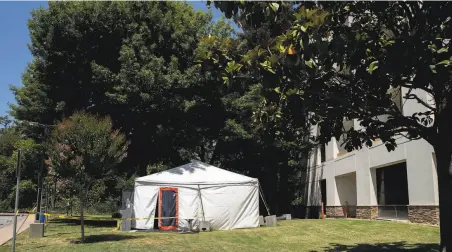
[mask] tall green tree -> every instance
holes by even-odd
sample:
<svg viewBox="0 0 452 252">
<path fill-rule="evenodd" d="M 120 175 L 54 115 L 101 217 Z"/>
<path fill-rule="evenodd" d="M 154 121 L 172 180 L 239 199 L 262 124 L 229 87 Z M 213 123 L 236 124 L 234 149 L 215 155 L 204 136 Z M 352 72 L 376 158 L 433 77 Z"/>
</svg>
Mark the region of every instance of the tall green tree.
<svg viewBox="0 0 452 252">
<path fill-rule="evenodd" d="M 9 127 L 12 122 L 11 118 L 10 120 L 8 116 L 0 116 L 0 125 L 2 125 L 4 129 Z"/>
<path fill-rule="evenodd" d="M 29 24 L 31 41 L 30 49 L 34 57 L 23 76 L 23 87 L 12 87 L 18 105 L 12 105 L 11 114 L 17 119 L 47 124 L 51 124 L 80 110 L 101 115 L 109 115 L 116 126 L 122 130 L 131 141 L 125 172 L 144 174 L 149 163 L 172 160 L 176 164 L 183 162 L 177 150 L 177 138 L 183 134 L 179 132 L 179 127 L 184 125 L 184 99 L 182 95 L 186 88 L 196 81 L 193 53 L 200 38 L 211 26 L 210 15 L 200 12 L 196 12 L 186 3 L 166 2 L 56 2 L 49 4 L 48 9 L 40 9 L 33 11 Z M 25 127 L 24 132 L 41 142 L 46 132 L 40 127 Z M 137 167 L 136 171 L 129 167 Z"/>
<path fill-rule="evenodd" d="M 452 172 L 451 97 L 451 15 L 452 5 L 448 3 L 413 2 L 407 3 L 393 2 L 383 3 L 357 2 L 323 3 L 318 4 L 304 3 L 297 6 L 291 26 L 268 40 L 268 48 L 259 48 L 246 54 L 242 73 L 251 68 L 262 75 L 259 79 L 263 84 L 269 80 L 267 101 L 279 108 L 270 116 L 277 119 L 288 117 L 293 113 L 285 114 L 283 109 L 292 95 L 302 97 L 304 106 L 311 113 L 310 122 L 321 127 L 320 143 L 327 143 L 332 136 L 338 137 L 345 133 L 346 139 L 345 147 L 349 149 L 360 148 L 364 145 L 372 146 L 372 140 L 379 138 L 383 140 L 390 151 L 395 148 L 395 136 L 401 135 L 410 139 L 424 139 L 432 145 L 436 153 L 440 207 L 441 251 L 451 250 L 452 246 L 450 238 L 452 223 Z M 401 105 L 396 103 L 390 94 L 405 89 L 404 99 L 416 101 L 420 106 L 420 110 L 409 114 L 400 109 Z M 218 5 L 228 15 L 250 12 L 250 3 L 232 3 L 225 6 Z M 257 22 L 267 19 L 283 18 L 279 9 L 280 3 L 267 3 L 269 11 L 252 21 Z M 361 125 L 361 129 L 353 129 L 343 132 L 343 119 L 358 119 Z M 234 80 L 229 75 L 225 81 Z M 262 50 L 260 55 L 254 52 Z M 276 95 L 278 99 L 271 99 Z"/>
<path fill-rule="evenodd" d="M 81 227 L 81 241 L 84 242 L 84 200 L 88 192 L 92 189 L 94 184 L 100 181 L 104 181 L 116 174 L 116 166 L 127 156 L 127 149 L 129 144 L 123 134 L 112 128 L 112 122 L 108 117 L 100 118 L 84 113 L 76 113 L 68 119 L 63 120 L 53 131 L 47 146 L 47 152 L 51 164 L 51 168 L 56 176 L 64 180 L 71 179 L 71 184 L 79 195 L 80 203 Z"/>
<path fill-rule="evenodd" d="M 155 167 L 171 167 L 182 164 L 194 158 L 259 177 L 272 194 L 275 209 L 278 204 L 278 190 L 280 195 L 288 195 L 284 178 L 290 178 L 291 168 L 279 182 L 278 170 L 273 167 L 288 166 L 287 157 L 297 157 L 296 152 L 280 144 L 275 136 L 277 129 L 269 130 L 252 126 L 250 117 L 262 101 L 260 97 L 261 87 L 255 82 L 245 81 L 241 87 L 224 87 L 222 76 L 214 69 L 201 71 L 194 57 L 202 50 L 201 39 L 209 36 L 231 41 L 232 48 L 247 39 L 239 53 L 259 44 L 267 34 L 264 25 L 255 36 L 251 27 L 245 21 L 243 27 L 246 37 L 236 34 L 227 21 L 212 22 L 209 14 L 193 11 L 192 7 L 184 3 L 164 2 L 59 2 L 49 4 L 49 8 L 34 11 L 29 22 L 33 59 L 23 76 L 23 87 L 12 87 L 18 103 L 12 107 L 12 113 L 17 119 L 51 125 L 79 110 L 111 117 L 114 127 L 121 129 L 131 143 L 127 157 L 119 169 L 124 176 L 141 175 L 155 171 Z M 46 127 L 36 127 L 23 124 L 23 132 L 39 142 L 46 138 Z M 287 23 L 277 20 L 276 24 L 269 24 L 274 32 Z M 105 192 L 112 193 L 120 190 L 107 182 Z M 298 126 L 286 128 L 292 137 Z M 282 133 L 286 129 L 281 122 Z M 278 188 L 278 182 L 284 187 Z"/>
<path fill-rule="evenodd" d="M 16 127 L 12 127 L 3 130 L 0 134 L 0 210 L 6 212 L 13 211 L 14 206 L 17 157 L 18 149 L 21 149 L 23 154 L 22 156 L 21 179 L 19 187 L 20 191 L 19 208 L 22 209 L 30 209 L 33 205 L 36 199 L 36 195 L 37 173 L 39 169 L 39 155 L 41 151 L 41 146 L 31 139 L 22 136 Z"/>
<path fill-rule="evenodd" d="M 292 116 L 277 121 L 260 115 L 260 113 L 273 114 L 279 107 L 272 105 L 268 99 L 279 100 L 278 95 L 272 95 L 273 89 L 268 93 L 268 85 L 273 83 L 273 76 L 262 73 L 259 68 L 252 68 L 254 57 L 260 57 L 269 45 L 271 38 L 281 33 L 279 32 L 290 27 L 294 19 L 295 3 L 287 3 L 278 5 L 282 13 L 278 18 L 265 18 L 268 13 L 276 17 L 268 3 L 244 3 L 239 5 L 247 10 L 240 12 L 234 9 L 237 3 L 227 2 L 215 2 L 215 7 L 224 8 L 226 16 L 233 18 L 241 27 L 243 31 L 234 39 L 227 38 L 225 39 L 212 36 L 204 39 L 198 49 L 198 57 L 204 70 L 214 72 L 218 83 L 223 81 L 232 93 L 224 97 L 230 109 L 234 110 L 236 115 L 231 118 L 228 127 L 238 133 L 247 133 L 247 138 L 241 138 L 235 135 L 235 149 L 245 149 L 248 156 L 249 166 L 255 166 L 263 168 L 254 170 L 263 185 L 273 212 L 280 213 L 289 213 L 290 202 L 294 200 L 297 180 L 302 180 L 297 174 L 307 166 L 303 158 L 307 156 L 310 144 L 304 133 L 309 126 L 301 98 L 294 96 L 287 100 L 287 104 L 284 108 L 285 112 L 293 111 Z M 256 113 L 262 106 L 266 108 Z M 267 82 L 260 82 L 263 78 Z"/>
</svg>

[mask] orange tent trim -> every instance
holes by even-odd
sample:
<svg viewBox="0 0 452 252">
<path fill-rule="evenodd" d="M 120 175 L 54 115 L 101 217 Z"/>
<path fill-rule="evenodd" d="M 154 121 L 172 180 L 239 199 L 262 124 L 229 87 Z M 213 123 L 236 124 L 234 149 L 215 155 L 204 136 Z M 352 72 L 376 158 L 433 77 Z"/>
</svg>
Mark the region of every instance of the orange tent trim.
<svg viewBox="0 0 452 252">
<path fill-rule="evenodd" d="M 166 187 L 164 188 L 160 188 L 159 193 L 159 213 L 158 211 L 159 222 L 158 220 L 159 225 L 158 225 L 160 230 L 166 231 L 173 230 L 177 230 L 178 228 L 178 222 L 179 218 L 178 213 L 179 215 L 178 192 L 178 188 Z M 162 223 L 162 192 L 165 191 L 172 191 L 176 193 L 176 218 L 175 225 L 173 226 L 163 226 Z"/>
</svg>

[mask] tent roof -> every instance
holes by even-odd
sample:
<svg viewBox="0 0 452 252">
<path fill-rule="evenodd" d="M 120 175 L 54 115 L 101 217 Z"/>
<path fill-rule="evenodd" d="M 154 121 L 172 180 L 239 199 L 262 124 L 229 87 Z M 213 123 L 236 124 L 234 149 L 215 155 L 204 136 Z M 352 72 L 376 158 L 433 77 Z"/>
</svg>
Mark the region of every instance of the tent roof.
<svg viewBox="0 0 452 252">
<path fill-rule="evenodd" d="M 192 162 L 184 165 L 161 172 L 142 177 L 137 178 L 135 182 L 147 182 L 169 184 L 231 184 L 256 183 L 257 179 L 249 177 L 229 171 L 198 161 L 192 161 Z"/>
</svg>

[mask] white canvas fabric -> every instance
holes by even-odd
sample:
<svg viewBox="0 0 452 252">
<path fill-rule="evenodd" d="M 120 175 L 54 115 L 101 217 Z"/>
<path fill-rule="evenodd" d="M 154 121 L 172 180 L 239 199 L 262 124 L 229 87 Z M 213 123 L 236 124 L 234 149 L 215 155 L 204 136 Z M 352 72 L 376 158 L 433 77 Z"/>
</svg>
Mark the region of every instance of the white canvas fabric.
<svg viewBox="0 0 452 252">
<path fill-rule="evenodd" d="M 257 183 L 257 179 L 249 177 L 222 169 L 199 161 L 193 161 L 187 164 L 158 173 L 142 177 L 136 179 L 136 182 L 150 182 L 163 184 L 167 183 L 171 184 L 190 185 L 201 185 L 208 184 L 212 185 L 225 184 L 249 183 L 253 184 Z"/>
<path fill-rule="evenodd" d="M 179 228 L 183 230 L 187 228 L 187 219 L 195 219 L 192 223 L 193 228 L 197 228 L 200 222 L 204 219 L 209 222 L 212 230 L 226 230 L 230 229 L 258 227 L 259 223 L 259 188 L 257 179 L 245 176 L 218 168 L 198 161 L 194 161 L 188 164 L 162 172 L 135 179 L 134 205 L 133 208 L 135 218 L 151 218 L 148 220 L 136 220 L 132 225 L 138 229 L 153 229 L 159 189 L 163 187 L 167 187 L 178 188 L 178 202 Z"/>
</svg>

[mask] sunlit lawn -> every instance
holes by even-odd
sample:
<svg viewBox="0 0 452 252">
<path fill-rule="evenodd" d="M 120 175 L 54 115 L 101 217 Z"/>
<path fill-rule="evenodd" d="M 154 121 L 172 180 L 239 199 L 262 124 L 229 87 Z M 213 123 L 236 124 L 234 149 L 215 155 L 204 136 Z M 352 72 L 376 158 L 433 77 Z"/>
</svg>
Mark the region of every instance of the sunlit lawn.
<svg viewBox="0 0 452 252">
<path fill-rule="evenodd" d="M 437 251 L 437 245 L 439 241 L 439 228 L 414 224 L 379 221 L 353 220 L 302 220 L 280 221 L 277 227 L 263 227 L 259 228 L 225 231 L 217 231 L 195 234 L 127 232 L 113 232 L 113 227 L 106 227 L 86 226 L 86 244 L 78 244 L 80 236 L 80 226 L 62 223 L 51 223 L 46 226 L 45 237 L 40 239 L 28 239 L 28 231 L 19 235 L 16 245 L 17 251 L 55 251 L 59 252 L 72 251 L 179 251 L 271 251 L 406 251 Z M 0 247 L 0 251 L 11 251 L 11 244 L 8 243 Z"/>
</svg>

